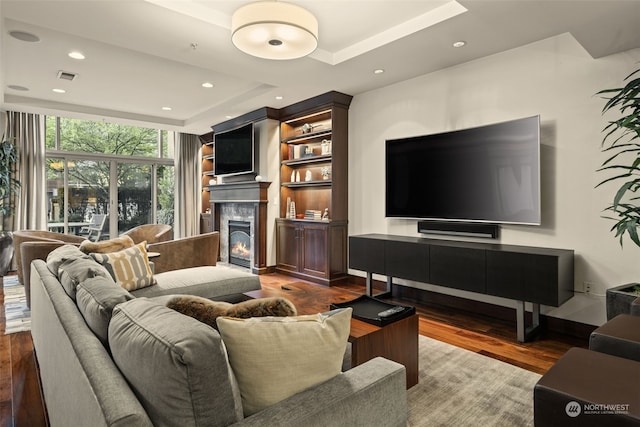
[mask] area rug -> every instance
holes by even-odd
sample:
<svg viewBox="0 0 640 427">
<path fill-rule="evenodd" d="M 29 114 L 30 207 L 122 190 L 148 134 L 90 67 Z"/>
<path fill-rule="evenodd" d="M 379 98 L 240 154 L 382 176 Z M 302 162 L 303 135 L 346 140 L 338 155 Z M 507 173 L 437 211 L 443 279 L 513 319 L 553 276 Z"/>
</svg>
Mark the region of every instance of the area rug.
<svg viewBox="0 0 640 427">
<path fill-rule="evenodd" d="M 408 391 L 409 417 L 409 426 L 440 426 L 444 427 L 481 426 L 533 426 L 533 389 L 540 375 L 500 361 L 432 339 L 420 335 L 419 340 L 419 383 Z"/>
<path fill-rule="evenodd" d="M 23 331 L 30 331 L 31 315 L 30 310 L 27 306 L 24 286 L 20 285 L 17 276 L 4 276 L 3 281 L 4 301 L 6 325 L 5 334 L 10 334 Z"/>
</svg>

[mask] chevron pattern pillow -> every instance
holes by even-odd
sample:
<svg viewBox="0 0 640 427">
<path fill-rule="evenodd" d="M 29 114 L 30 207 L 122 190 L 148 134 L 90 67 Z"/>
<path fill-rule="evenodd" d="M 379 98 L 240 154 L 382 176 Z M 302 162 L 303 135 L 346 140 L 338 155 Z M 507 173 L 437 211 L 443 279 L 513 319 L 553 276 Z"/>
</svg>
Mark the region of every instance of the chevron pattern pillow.
<svg viewBox="0 0 640 427">
<path fill-rule="evenodd" d="M 146 248 L 146 240 L 132 247 L 117 252 L 107 253 L 90 253 L 91 257 L 97 262 L 105 267 L 116 283 L 128 291 L 131 291 L 149 286 L 156 283 L 149 263 Z"/>
</svg>

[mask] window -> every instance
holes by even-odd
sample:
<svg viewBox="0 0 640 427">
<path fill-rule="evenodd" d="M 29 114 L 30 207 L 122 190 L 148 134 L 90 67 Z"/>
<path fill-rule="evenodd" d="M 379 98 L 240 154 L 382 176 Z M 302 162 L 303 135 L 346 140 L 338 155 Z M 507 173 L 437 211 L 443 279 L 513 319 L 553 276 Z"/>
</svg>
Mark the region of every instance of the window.
<svg viewBox="0 0 640 427">
<path fill-rule="evenodd" d="M 95 218 L 109 217 L 102 236 L 117 235 L 139 225 L 149 223 L 162 223 L 173 225 L 174 187 L 173 146 L 173 135 L 167 131 L 116 124 L 55 117 L 46 117 L 45 141 L 47 150 L 47 185 L 49 226 L 51 230 L 83 235 Z"/>
</svg>

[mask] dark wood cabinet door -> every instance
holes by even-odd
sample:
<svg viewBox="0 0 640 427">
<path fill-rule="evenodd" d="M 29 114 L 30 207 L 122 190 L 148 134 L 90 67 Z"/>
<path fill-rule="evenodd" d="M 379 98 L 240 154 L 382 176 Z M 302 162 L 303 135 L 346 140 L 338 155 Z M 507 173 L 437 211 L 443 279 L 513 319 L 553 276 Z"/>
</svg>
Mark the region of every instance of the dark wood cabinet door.
<svg viewBox="0 0 640 427">
<path fill-rule="evenodd" d="M 423 282 L 429 282 L 429 245 L 414 243 L 387 241 L 385 245 L 385 269 L 387 276 L 396 277 Z"/>
<path fill-rule="evenodd" d="M 530 255 L 510 252 L 487 251 L 487 293 L 490 295 L 495 295 L 507 298 L 519 300 L 524 300 L 525 288 L 524 283 L 526 272 L 525 266 Z"/>
<path fill-rule="evenodd" d="M 531 255 L 527 257 L 525 266 L 524 283 L 524 301 L 534 301 L 543 304 L 553 306 L 558 306 L 562 303 L 559 300 L 558 261 L 558 257 L 541 255 Z"/>
<path fill-rule="evenodd" d="M 277 244 L 276 257 L 277 267 L 280 269 L 293 272 L 297 272 L 299 270 L 300 258 L 300 249 L 298 228 L 295 223 L 286 221 L 276 221 L 276 234 Z"/>
<path fill-rule="evenodd" d="M 362 237 L 349 237 L 349 268 L 380 274 L 386 274 L 385 267 L 385 240 Z"/>
<path fill-rule="evenodd" d="M 454 288 L 481 293 L 486 293 L 486 272 L 485 249 L 466 248 L 451 246 L 430 245 L 430 282 L 434 284 Z"/>
<path fill-rule="evenodd" d="M 324 225 L 308 224 L 301 224 L 299 231 L 301 236 L 300 240 L 301 246 L 301 266 L 300 271 L 305 274 L 325 278 L 328 276 L 328 261 L 329 257 L 328 250 L 328 227 Z"/>
</svg>

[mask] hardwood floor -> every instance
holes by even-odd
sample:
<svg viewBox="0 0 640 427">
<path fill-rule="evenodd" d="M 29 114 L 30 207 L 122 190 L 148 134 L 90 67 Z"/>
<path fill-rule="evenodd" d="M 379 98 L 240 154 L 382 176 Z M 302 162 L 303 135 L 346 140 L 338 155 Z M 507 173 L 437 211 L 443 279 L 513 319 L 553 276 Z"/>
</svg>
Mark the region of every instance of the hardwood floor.
<svg viewBox="0 0 640 427">
<path fill-rule="evenodd" d="M 573 346 L 587 347 L 586 341 L 564 335 L 543 333 L 531 342 L 517 343 L 514 323 L 450 308 L 402 299 L 391 299 L 400 304 L 415 305 L 420 318 L 419 328 L 420 334 L 542 374 L 563 354 Z M 0 294 L 0 427 L 36 427 L 48 425 L 45 406 L 42 400 L 40 386 L 30 333 L 24 332 L 9 335 L 5 335 L 4 294 Z M 260 275 L 262 287 L 277 287 L 301 280 L 278 274 Z M 353 292 L 355 297 L 364 293 L 364 287 L 354 282 L 339 286 L 343 289 Z"/>
</svg>

